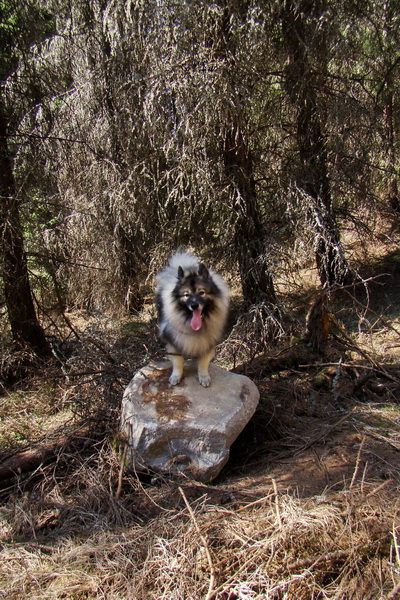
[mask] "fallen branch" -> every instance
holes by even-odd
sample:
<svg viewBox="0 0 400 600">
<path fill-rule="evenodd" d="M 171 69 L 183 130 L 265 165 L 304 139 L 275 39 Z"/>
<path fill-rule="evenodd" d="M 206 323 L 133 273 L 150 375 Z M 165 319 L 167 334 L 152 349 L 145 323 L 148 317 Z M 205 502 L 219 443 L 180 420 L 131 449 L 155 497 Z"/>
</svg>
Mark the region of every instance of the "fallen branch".
<svg viewBox="0 0 400 600">
<path fill-rule="evenodd" d="M 311 351 L 302 344 L 294 344 L 285 348 L 275 355 L 267 357 L 264 353 L 250 361 L 237 366 L 231 371 L 241 374 L 252 374 L 260 376 L 266 373 L 278 372 L 284 370 L 297 368 L 305 359 L 311 361 L 317 358 L 316 353 Z"/>
<path fill-rule="evenodd" d="M 366 370 L 370 372 L 370 378 L 374 375 L 379 375 L 385 378 L 398 384 L 400 384 L 400 378 L 387 372 L 383 367 L 379 367 L 379 365 L 370 366 L 357 363 L 344 363 L 340 363 L 341 367 L 349 369 L 361 369 Z M 318 363 L 300 364 L 296 367 L 299 369 L 320 368 L 338 366 L 340 362 L 327 362 L 323 363 Z"/>
<path fill-rule="evenodd" d="M 85 448 L 95 442 L 94 440 L 88 437 L 90 428 L 86 425 L 78 429 L 68 435 L 64 435 L 56 441 L 42 444 L 35 448 L 30 449 L 15 453 L 4 460 L 0 464 L 0 482 L 34 471 L 46 465 L 55 460 L 61 453 L 69 450 L 74 446 L 78 445 Z"/>
</svg>

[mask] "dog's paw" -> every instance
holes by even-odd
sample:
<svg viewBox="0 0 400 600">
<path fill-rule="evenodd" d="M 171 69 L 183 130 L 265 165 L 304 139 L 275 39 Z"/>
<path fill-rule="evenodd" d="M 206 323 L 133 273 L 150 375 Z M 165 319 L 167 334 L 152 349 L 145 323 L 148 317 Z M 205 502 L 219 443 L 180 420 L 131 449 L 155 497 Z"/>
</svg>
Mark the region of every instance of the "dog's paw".
<svg viewBox="0 0 400 600">
<path fill-rule="evenodd" d="M 208 374 L 206 375 L 200 375 L 199 373 L 198 378 L 198 380 L 200 384 L 204 387 L 209 387 L 211 382 L 211 378 Z"/>
<path fill-rule="evenodd" d="M 174 374 L 172 373 L 169 379 L 169 383 L 174 386 L 180 383 L 182 376 L 178 374 Z"/>
</svg>

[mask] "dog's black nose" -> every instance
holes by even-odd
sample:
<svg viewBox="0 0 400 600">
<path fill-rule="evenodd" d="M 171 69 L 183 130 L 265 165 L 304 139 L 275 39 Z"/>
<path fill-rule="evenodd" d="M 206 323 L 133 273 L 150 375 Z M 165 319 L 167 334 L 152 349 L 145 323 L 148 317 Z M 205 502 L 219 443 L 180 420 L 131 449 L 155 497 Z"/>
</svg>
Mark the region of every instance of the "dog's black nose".
<svg viewBox="0 0 400 600">
<path fill-rule="evenodd" d="M 192 302 L 190 306 L 190 308 L 194 311 L 198 309 L 199 307 L 199 303 L 195 302 Z"/>
</svg>

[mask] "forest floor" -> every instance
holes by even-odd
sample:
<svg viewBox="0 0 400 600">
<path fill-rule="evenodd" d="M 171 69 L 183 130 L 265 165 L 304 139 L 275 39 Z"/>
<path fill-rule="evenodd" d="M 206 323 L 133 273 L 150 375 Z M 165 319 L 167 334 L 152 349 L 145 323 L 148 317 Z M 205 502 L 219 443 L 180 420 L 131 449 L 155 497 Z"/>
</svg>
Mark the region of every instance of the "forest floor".
<svg viewBox="0 0 400 600">
<path fill-rule="evenodd" d="M 0 413 L 0 596 L 8 599 L 207 600 L 291 599 L 387 600 L 400 598 L 400 252 L 394 247 L 359 268 L 368 284 L 341 291 L 331 302 L 332 329 L 323 351 L 315 353 L 300 340 L 308 302 L 318 293 L 311 285 L 291 293 L 285 303 L 293 329 L 273 347 L 246 360 L 236 349 L 252 345 L 231 334 L 216 356 L 220 365 L 247 373 L 258 385 L 261 397 L 258 411 L 232 447 L 230 460 L 216 481 L 208 486 L 191 481 L 172 481 L 149 473 L 133 473 L 124 469 L 123 447 L 118 434 L 118 420 L 122 393 L 135 371 L 151 359 L 163 356 L 156 338 L 155 318 L 150 298 L 147 311 L 131 320 L 73 313 L 57 329 L 59 362 L 26 368 L 25 378 L 3 386 Z M 21 373 L 27 358 L 4 353 L 2 368 Z"/>
</svg>

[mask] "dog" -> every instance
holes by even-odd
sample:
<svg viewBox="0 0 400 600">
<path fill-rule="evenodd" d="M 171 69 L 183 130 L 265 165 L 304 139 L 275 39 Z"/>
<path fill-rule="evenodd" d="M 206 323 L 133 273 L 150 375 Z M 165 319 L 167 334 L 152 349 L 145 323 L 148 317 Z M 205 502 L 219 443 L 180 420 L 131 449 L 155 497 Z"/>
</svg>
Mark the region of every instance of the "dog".
<svg viewBox="0 0 400 600">
<path fill-rule="evenodd" d="M 197 371 L 199 383 L 206 388 L 210 385 L 209 364 L 214 355 L 216 345 L 221 341 L 226 323 L 229 305 L 229 288 L 223 278 L 200 262 L 198 258 L 188 252 L 178 252 L 170 258 L 168 265 L 157 275 L 156 301 L 159 323 L 159 337 L 166 347 L 172 363 L 172 373 L 169 379 L 170 385 L 176 385 L 181 381 L 183 374 L 184 358 L 197 358 Z"/>
</svg>

